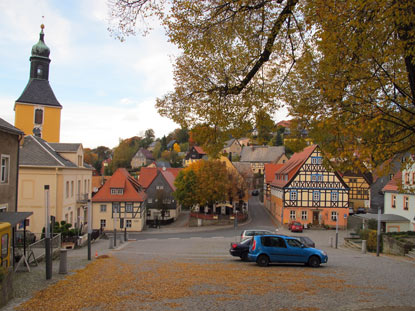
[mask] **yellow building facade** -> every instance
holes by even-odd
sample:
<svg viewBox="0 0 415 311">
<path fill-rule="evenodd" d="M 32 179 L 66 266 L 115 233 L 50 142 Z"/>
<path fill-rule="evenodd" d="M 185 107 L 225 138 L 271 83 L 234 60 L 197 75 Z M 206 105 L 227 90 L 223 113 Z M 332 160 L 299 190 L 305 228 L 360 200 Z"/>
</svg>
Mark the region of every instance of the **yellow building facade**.
<svg viewBox="0 0 415 311">
<path fill-rule="evenodd" d="M 88 201 L 91 197 L 92 175 L 92 168 L 85 166 L 83 163 L 83 149 L 81 144 L 48 144 L 43 140 L 37 137 L 29 135 L 25 137 L 20 152 L 18 198 L 18 208 L 19 212 L 33 212 L 33 215 L 29 217 L 29 223 L 27 229 L 40 236 L 46 221 L 45 185 L 49 185 L 49 214 L 56 217 L 56 221 L 65 221 L 72 224 L 72 227 L 79 227 L 87 222 L 87 207 Z M 62 156 L 56 149 L 65 150 L 67 155 L 71 153 L 74 159 L 82 158 L 82 164 L 79 165 Z"/>
</svg>

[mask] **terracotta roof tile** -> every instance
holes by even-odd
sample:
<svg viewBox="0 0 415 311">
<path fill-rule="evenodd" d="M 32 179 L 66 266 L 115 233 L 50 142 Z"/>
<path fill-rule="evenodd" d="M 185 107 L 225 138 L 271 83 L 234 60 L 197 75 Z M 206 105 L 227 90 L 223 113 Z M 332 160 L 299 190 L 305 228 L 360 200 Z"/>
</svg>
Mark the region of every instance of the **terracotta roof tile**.
<svg viewBox="0 0 415 311">
<path fill-rule="evenodd" d="M 400 171 L 398 172 L 397 172 L 391 180 L 383 187 L 382 191 L 398 191 L 398 187 L 399 181 L 403 180 L 402 179 L 402 172 Z"/>
<path fill-rule="evenodd" d="M 143 188 L 147 189 L 151 184 L 156 177 L 157 175 L 157 171 L 161 172 L 163 176 L 169 184 L 173 191 L 175 190 L 174 183 L 174 181 L 181 169 L 182 168 L 165 168 L 147 167 L 143 167 L 140 172 L 140 176 L 138 182 Z"/>
<path fill-rule="evenodd" d="M 110 178 L 100 189 L 94 196 L 92 199 L 93 202 L 142 202 L 146 199 L 146 195 L 137 182 L 133 179 L 125 168 L 118 168 Z M 123 194 L 111 194 L 111 188 L 123 188 Z"/>
<path fill-rule="evenodd" d="M 278 170 L 274 173 L 284 177 L 281 179 L 273 179 L 272 185 L 276 186 L 281 188 L 287 185 L 296 174 L 297 172 L 313 152 L 316 149 L 317 145 L 313 145 L 305 148 L 302 152 L 296 153 Z M 285 175 L 288 175 L 288 179 L 284 178 Z"/>
<path fill-rule="evenodd" d="M 202 147 L 198 146 L 194 146 L 194 149 L 200 154 L 206 154 L 206 153 L 203 149 Z"/>
<path fill-rule="evenodd" d="M 275 172 L 281 168 L 284 164 L 277 164 L 267 163 L 264 165 L 265 169 L 265 175 L 266 183 L 270 183 L 274 180 L 275 176 Z"/>
</svg>

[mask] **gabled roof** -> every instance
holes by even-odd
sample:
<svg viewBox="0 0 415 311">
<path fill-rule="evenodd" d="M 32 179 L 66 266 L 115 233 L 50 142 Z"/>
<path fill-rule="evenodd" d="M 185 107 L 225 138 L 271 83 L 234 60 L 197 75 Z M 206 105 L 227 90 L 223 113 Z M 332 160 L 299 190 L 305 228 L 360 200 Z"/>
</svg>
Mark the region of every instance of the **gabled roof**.
<svg viewBox="0 0 415 311">
<path fill-rule="evenodd" d="M 291 124 L 291 120 L 283 120 L 279 122 L 278 121 L 277 126 L 281 126 L 286 128 L 290 128 Z"/>
<path fill-rule="evenodd" d="M 265 180 L 267 184 L 271 183 L 274 180 L 275 176 L 275 172 L 279 170 L 285 164 L 278 164 L 268 163 L 264 165 L 265 171 Z"/>
<path fill-rule="evenodd" d="M 167 144 L 166 148 L 167 146 L 167 149 L 169 149 L 173 148 L 174 144 L 178 141 L 174 140 L 172 140 Z"/>
<path fill-rule="evenodd" d="M 105 184 L 102 186 L 92 199 L 93 202 L 142 202 L 146 199 L 146 195 L 140 186 L 128 172 L 125 168 L 118 168 Z M 111 194 L 111 188 L 123 188 L 123 194 Z"/>
<path fill-rule="evenodd" d="M 198 146 L 194 146 L 195 151 L 200 154 L 203 155 L 207 154 L 206 153 L 203 149 L 202 147 Z"/>
<path fill-rule="evenodd" d="M 237 139 L 233 138 L 225 142 L 224 148 L 226 148 L 231 147 L 233 143 L 235 143 L 241 146 L 240 142 Z"/>
<path fill-rule="evenodd" d="M 251 164 L 247 162 L 232 162 L 233 165 L 237 170 L 243 177 L 253 177 L 254 174 L 253 173 L 251 166 Z"/>
<path fill-rule="evenodd" d="M 140 148 L 136 153 L 134 156 L 135 157 L 139 157 L 140 152 L 145 158 L 150 160 L 154 160 L 154 158 L 151 151 L 148 150 L 143 148 Z"/>
<path fill-rule="evenodd" d="M 314 151 L 317 147 L 317 145 L 313 145 L 305 148 L 302 152 L 296 153 L 278 170 L 273 174 L 286 175 L 289 177 L 288 178 L 278 179 L 273 179 L 272 185 L 279 187 L 283 187 L 290 183 L 292 178 L 295 176 L 298 171 Z"/>
<path fill-rule="evenodd" d="M 245 146 L 242 148 L 240 162 L 253 162 L 268 163 L 277 161 L 285 152 L 285 146 Z"/>
<path fill-rule="evenodd" d="M 72 162 L 59 155 L 60 154 L 47 143 L 47 142 L 40 138 L 32 135 L 27 135 L 29 136 L 25 136 L 23 144 L 20 148 L 19 161 L 19 165 L 28 166 L 45 166 L 60 167 L 77 168 L 78 166 Z"/>
<path fill-rule="evenodd" d="M 16 101 L 16 103 L 22 103 L 37 104 L 62 108 L 62 107 L 56 98 L 50 85 L 48 80 L 42 79 L 30 79 L 26 87 L 20 97 Z"/>
<path fill-rule="evenodd" d="M 147 189 L 150 185 L 157 175 L 157 168 L 149 167 L 142 167 L 140 171 L 140 175 L 138 179 L 138 183 L 145 189 Z"/>
<path fill-rule="evenodd" d="M 4 132 L 10 133 L 11 134 L 20 135 L 24 135 L 24 133 L 20 130 L 7 122 L 1 118 L 0 119 L 0 130 Z"/>
<path fill-rule="evenodd" d="M 394 176 L 383 188 L 382 191 L 386 192 L 387 191 L 393 192 L 397 192 L 399 187 L 398 186 L 400 181 L 402 181 L 402 171 L 398 171 Z"/>
<path fill-rule="evenodd" d="M 77 152 L 79 148 L 82 145 L 79 143 L 49 143 L 49 144 L 55 151 L 60 152 Z"/>
<path fill-rule="evenodd" d="M 181 169 L 182 168 L 171 168 L 147 167 L 143 167 L 140 172 L 140 178 L 139 176 L 138 183 L 145 189 L 147 189 L 151 184 L 160 172 L 160 174 L 162 174 L 165 179 L 169 184 L 173 191 L 175 191 L 174 182 Z"/>
<path fill-rule="evenodd" d="M 177 190 L 176 189 L 175 185 L 174 187 L 174 182 L 181 169 L 182 168 L 173 168 L 167 169 L 161 169 L 160 171 L 163 176 L 168 183 L 172 190 L 173 191 Z"/>
</svg>

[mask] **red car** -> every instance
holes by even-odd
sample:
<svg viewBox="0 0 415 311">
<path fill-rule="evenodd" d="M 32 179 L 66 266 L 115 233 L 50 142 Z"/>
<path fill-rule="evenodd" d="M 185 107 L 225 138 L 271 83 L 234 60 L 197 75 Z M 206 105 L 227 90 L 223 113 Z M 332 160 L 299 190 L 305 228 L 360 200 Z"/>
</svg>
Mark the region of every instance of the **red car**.
<svg viewBox="0 0 415 311">
<path fill-rule="evenodd" d="M 293 221 L 289 223 L 288 228 L 291 232 L 303 232 L 303 227 L 301 223 L 297 221 Z"/>
</svg>

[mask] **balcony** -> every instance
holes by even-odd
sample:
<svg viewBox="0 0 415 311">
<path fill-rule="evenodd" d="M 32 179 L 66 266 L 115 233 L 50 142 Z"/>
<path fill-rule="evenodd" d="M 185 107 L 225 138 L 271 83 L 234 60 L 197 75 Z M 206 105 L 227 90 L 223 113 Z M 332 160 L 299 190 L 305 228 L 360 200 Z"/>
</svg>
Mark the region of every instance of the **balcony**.
<svg viewBox="0 0 415 311">
<path fill-rule="evenodd" d="M 76 202 L 80 204 L 84 204 L 88 202 L 89 196 L 88 194 L 77 194 L 76 201 Z"/>
</svg>

